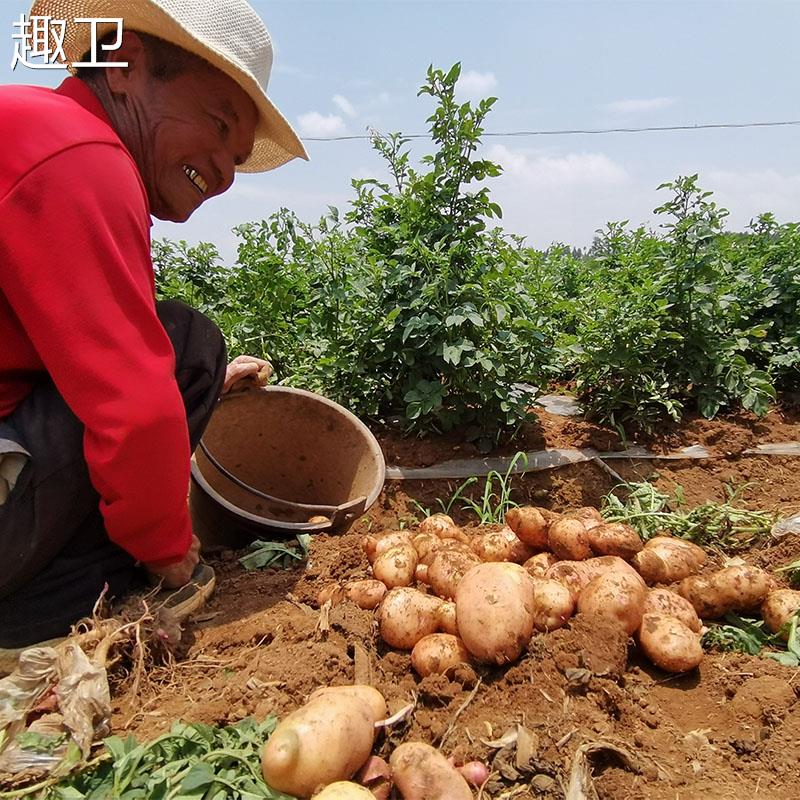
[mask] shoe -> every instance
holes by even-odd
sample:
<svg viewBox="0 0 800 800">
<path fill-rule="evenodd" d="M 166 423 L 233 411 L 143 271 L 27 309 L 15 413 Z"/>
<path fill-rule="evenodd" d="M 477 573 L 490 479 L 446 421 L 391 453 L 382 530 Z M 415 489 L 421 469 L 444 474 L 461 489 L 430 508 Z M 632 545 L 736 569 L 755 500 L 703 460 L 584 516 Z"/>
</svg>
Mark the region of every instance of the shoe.
<svg viewBox="0 0 800 800">
<path fill-rule="evenodd" d="M 161 590 L 155 597 L 154 607 L 168 610 L 173 618 L 179 622 L 198 610 L 205 604 L 215 589 L 216 579 L 214 569 L 207 564 L 200 562 L 196 567 L 189 582 L 185 585 L 177 589 Z"/>
</svg>

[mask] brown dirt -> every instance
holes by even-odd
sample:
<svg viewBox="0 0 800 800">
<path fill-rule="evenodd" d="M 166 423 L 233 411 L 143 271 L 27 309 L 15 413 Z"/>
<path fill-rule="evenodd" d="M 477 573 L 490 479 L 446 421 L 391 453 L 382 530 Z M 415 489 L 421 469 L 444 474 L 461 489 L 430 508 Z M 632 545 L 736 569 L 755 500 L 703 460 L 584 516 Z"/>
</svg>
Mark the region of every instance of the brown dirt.
<svg viewBox="0 0 800 800">
<path fill-rule="evenodd" d="M 368 657 L 359 667 L 385 695 L 392 712 L 417 698 L 415 712 L 378 745 L 385 754 L 401 739 L 420 738 L 459 758 L 488 760 L 501 777 L 483 797 L 496 797 L 513 785 L 531 787 L 518 798 L 563 798 L 571 761 L 578 745 L 595 740 L 610 741 L 628 749 L 635 759 L 635 770 L 610 753 L 592 757 L 597 792 L 602 800 L 730 800 L 744 797 L 795 800 L 800 783 L 800 673 L 765 659 L 737 654 L 708 654 L 697 673 L 672 677 L 648 665 L 620 632 L 575 616 L 568 628 L 534 638 L 525 657 L 507 668 L 463 668 L 452 675 L 419 679 L 411 669 L 409 654 L 389 650 L 377 638 L 373 614 L 345 604 L 332 610 L 326 631 L 314 602 L 318 589 L 329 581 L 370 575 L 359 542 L 365 531 L 410 525 L 419 513 L 412 500 L 436 510 L 436 499 L 450 497 L 458 482 L 390 482 L 376 505 L 346 536 L 316 536 L 308 564 L 295 570 L 243 572 L 233 551 L 221 552 L 211 558 L 219 576 L 217 594 L 185 632 L 185 654 L 172 668 L 155 670 L 137 697 L 119 696 L 113 721 L 116 732 L 151 738 L 177 719 L 231 724 L 247 715 L 284 714 L 298 706 L 318 686 L 354 682 L 357 655 Z M 654 478 L 658 486 L 670 490 L 680 483 L 690 504 L 723 498 L 725 484 L 748 485 L 743 498 L 754 508 L 800 511 L 799 459 L 732 455 L 701 462 L 614 462 L 625 479 Z M 596 464 L 586 463 L 515 479 L 517 502 L 534 502 L 558 510 L 581 505 L 597 505 L 615 481 Z M 682 443 L 705 436 L 705 444 L 740 453 L 742 442 L 798 439 L 797 422 L 780 415 L 762 431 L 748 421 L 694 422 L 678 435 Z M 387 460 L 418 464 L 453 456 L 453 443 L 433 439 L 426 444 L 387 443 Z M 745 554 L 750 562 L 772 569 L 800 557 L 800 535 L 790 535 Z M 520 724 L 533 736 L 533 757 L 527 770 L 515 767 L 513 749 L 488 744 Z M 591 437 L 594 430 L 573 419 L 551 426 L 547 446 L 579 444 L 570 431 Z M 469 517 L 457 507 L 453 513 L 463 523 Z"/>
</svg>

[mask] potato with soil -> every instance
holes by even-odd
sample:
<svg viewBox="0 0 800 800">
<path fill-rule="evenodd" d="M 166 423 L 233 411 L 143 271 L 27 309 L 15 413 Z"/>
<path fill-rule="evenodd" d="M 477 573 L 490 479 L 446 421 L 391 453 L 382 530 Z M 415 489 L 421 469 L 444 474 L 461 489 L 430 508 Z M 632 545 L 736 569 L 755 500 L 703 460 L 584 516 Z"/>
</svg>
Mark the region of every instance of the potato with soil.
<svg viewBox="0 0 800 800">
<path fill-rule="evenodd" d="M 533 548 L 521 541 L 510 527 L 504 526 L 501 530 L 488 532 L 474 537 L 471 542 L 471 546 L 476 555 L 484 562 L 496 562 L 505 561 L 519 563 L 526 561 L 533 555 Z"/>
<path fill-rule="evenodd" d="M 406 543 L 394 546 L 377 555 L 372 566 L 374 577 L 386 585 L 388 589 L 410 586 L 414 581 L 418 558 L 417 552 L 411 543 Z"/>
<path fill-rule="evenodd" d="M 455 635 L 444 633 L 436 633 L 423 637 L 414 647 L 411 654 L 411 662 L 414 669 L 422 678 L 432 674 L 442 674 L 457 666 L 470 663 L 472 659 L 462 641 Z"/>
<path fill-rule="evenodd" d="M 441 632 L 456 635 L 458 634 L 456 613 L 456 606 L 454 602 L 450 601 L 443 601 L 437 610 L 438 628 Z"/>
<path fill-rule="evenodd" d="M 677 617 L 658 614 L 644 614 L 638 635 L 640 645 L 646 657 L 656 666 L 670 673 L 680 673 L 689 671 L 697 667 L 702 662 L 703 652 L 698 633 L 694 632 Z"/>
<path fill-rule="evenodd" d="M 780 633 L 783 640 L 788 640 L 788 629 L 783 628 L 800 609 L 800 591 L 789 589 L 776 589 L 768 594 L 761 607 L 761 613 L 767 627 L 772 633 Z"/>
<path fill-rule="evenodd" d="M 592 580 L 580 594 L 577 605 L 578 612 L 590 616 L 598 616 L 618 622 L 628 635 L 632 635 L 641 625 L 646 589 L 642 582 L 627 575 L 612 572 L 604 574 Z"/>
<path fill-rule="evenodd" d="M 555 580 L 567 587 L 576 602 L 582 590 L 595 578 L 610 573 L 626 575 L 643 584 L 643 580 L 637 571 L 627 562 L 616 556 L 602 556 L 588 559 L 584 561 L 560 561 L 547 570 L 544 576 L 545 578 Z"/>
<path fill-rule="evenodd" d="M 459 635 L 469 651 L 477 660 L 488 663 L 504 664 L 516 660 L 527 645 L 533 633 L 534 581 L 525 569 L 516 564 L 504 562 L 495 562 L 476 565 L 464 575 L 456 590 L 456 614 Z"/>
<path fill-rule="evenodd" d="M 373 579 L 364 579 L 347 582 L 344 586 L 344 593 L 346 598 L 363 610 L 373 610 L 379 606 L 385 596 L 387 589 L 386 584 L 381 581 Z"/>
<path fill-rule="evenodd" d="M 516 535 L 524 543 L 538 550 L 545 550 L 548 546 L 547 532 L 550 522 L 543 509 L 531 506 L 523 506 L 509 509 L 505 516 L 505 523 Z"/>
<path fill-rule="evenodd" d="M 673 591 L 662 588 L 649 589 L 645 598 L 643 611 L 644 615 L 651 614 L 676 618 L 694 632 L 699 633 L 702 628 L 702 624 L 694 608 L 690 602 Z"/>
<path fill-rule="evenodd" d="M 441 539 L 455 539 L 464 542 L 468 542 L 469 538 L 454 522 L 448 514 L 438 513 L 424 519 L 419 525 L 418 528 L 421 533 L 431 533 L 437 536 Z"/>
<path fill-rule="evenodd" d="M 370 564 L 373 564 L 375 560 L 380 554 L 393 547 L 412 543 L 411 535 L 406 531 L 384 531 L 377 534 L 370 534 L 364 537 L 362 541 L 362 547 Z"/>
<path fill-rule="evenodd" d="M 708 575 L 687 577 L 679 584 L 678 593 L 691 603 L 698 615 L 703 619 L 714 619 L 732 611 L 749 611 L 761 605 L 775 585 L 774 581 L 768 572 L 754 566 L 744 565 L 728 567 Z"/>
<path fill-rule="evenodd" d="M 444 541 L 432 533 L 419 533 L 412 537 L 411 542 L 418 554 L 418 560 L 420 564 L 426 565 L 430 564 L 437 550 L 442 547 Z"/>
<path fill-rule="evenodd" d="M 557 557 L 551 553 L 547 552 L 542 552 L 533 556 L 523 563 L 523 567 L 534 577 L 544 577 L 548 569 L 555 565 L 558 561 Z"/>
<path fill-rule="evenodd" d="M 430 745 L 419 742 L 408 742 L 402 744 L 395 749 L 390 758 L 390 765 L 392 769 L 396 786 L 404 800 L 473 800 L 473 795 L 465 779 L 449 761 L 437 750 Z"/>
<path fill-rule="evenodd" d="M 563 517 L 550 525 L 548 529 L 548 548 L 560 559 L 577 561 L 591 558 L 593 553 L 589 544 L 588 531 L 581 520 Z"/>
<path fill-rule="evenodd" d="M 459 583 L 466 572 L 480 562 L 477 556 L 472 551 L 468 552 L 452 549 L 441 549 L 436 555 L 427 570 L 427 581 L 434 593 L 442 599 L 450 599 L 454 598 Z"/>
<path fill-rule="evenodd" d="M 579 520 L 584 526 L 588 530 L 597 526 L 604 524 L 605 520 L 599 510 L 593 507 L 582 507 L 565 512 L 561 517 L 563 519 Z"/>
<path fill-rule="evenodd" d="M 570 591 L 562 584 L 555 580 L 543 579 L 534 580 L 533 617 L 535 629 L 541 632 L 548 632 L 563 627 L 573 615 L 575 607 L 575 602 Z"/>
<path fill-rule="evenodd" d="M 644 544 L 638 533 L 631 527 L 623 523 L 610 523 L 595 525 L 587 531 L 589 544 L 593 552 L 599 556 L 616 556 L 628 561 L 643 549 Z"/>
<path fill-rule="evenodd" d="M 305 705 L 285 717 L 277 726 L 262 750 L 262 772 L 265 782 L 274 789 L 301 798 L 308 798 L 321 786 L 351 778 L 369 757 L 374 743 L 375 723 L 386 717 L 386 704 L 380 692 L 369 686 L 325 687 L 313 693 Z"/>
<path fill-rule="evenodd" d="M 697 572 L 706 561 L 706 553 L 694 543 L 673 537 L 658 536 L 649 540 L 641 551 L 634 555 L 631 562 L 648 584 L 660 583 L 665 584 L 675 583 Z"/>
<path fill-rule="evenodd" d="M 412 650 L 415 644 L 425 636 L 437 632 L 440 628 L 439 609 L 443 600 L 422 593 L 416 589 L 408 587 L 399 587 L 389 591 L 384 598 L 378 610 L 378 620 L 380 636 L 389 646 L 403 650 Z"/>
<path fill-rule="evenodd" d="M 348 781 L 340 781 L 327 786 L 319 793 L 313 796 L 313 800 L 375 800 L 375 795 L 362 785 Z"/>
</svg>

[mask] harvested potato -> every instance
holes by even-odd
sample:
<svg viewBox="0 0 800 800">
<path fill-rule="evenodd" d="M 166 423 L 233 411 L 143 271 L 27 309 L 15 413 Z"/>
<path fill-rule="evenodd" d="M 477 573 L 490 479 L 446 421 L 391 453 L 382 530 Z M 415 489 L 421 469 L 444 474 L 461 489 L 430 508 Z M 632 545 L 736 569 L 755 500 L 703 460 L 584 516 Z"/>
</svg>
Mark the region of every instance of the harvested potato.
<svg viewBox="0 0 800 800">
<path fill-rule="evenodd" d="M 389 646 L 404 650 L 411 650 L 420 639 L 438 630 L 440 624 L 438 610 L 442 602 L 439 598 L 424 594 L 416 589 L 405 587 L 397 587 L 387 593 L 379 607 L 378 614 L 379 631 L 382 638 Z"/>
<path fill-rule="evenodd" d="M 701 632 L 702 624 L 694 608 L 690 602 L 676 593 L 665 588 L 655 588 L 648 591 L 645 598 L 643 610 L 644 615 L 651 614 L 672 617 L 680 620 L 691 630 L 696 633 Z"/>
<path fill-rule="evenodd" d="M 562 517 L 561 519 L 551 524 L 548 529 L 548 548 L 560 559 L 571 560 L 575 561 L 589 559 L 593 554 L 590 545 L 586 528 L 580 519 Z"/>
<path fill-rule="evenodd" d="M 388 763 L 382 758 L 372 755 L 355 775 L 355 780 L 361 785 L 368 788 L 372 795 L 371 800 L 389 800 L 392 786 L 391 770 Z"/>
<path fill-rule="evenodd" d="M 492 531 L 474 537 L 471 542 L 472 549 L 482 561 L 489 562 L 509 561 L 520 564 L 530 558 L 533 553 L 532 548 L 522 542 L 508 526 L 504 526 L 500 531 Z"/>
<path fill-rule="evenodd" d="M 731 611 L 747 611 L 761 605 L 774 586 L 774 581 L 768 573 L 756 567 L 745 565 L 725 568 L 709 575 L 687 577 L 679 584 L 678 593 L 691 603 L 700 618 L 718 618 Z"/>
<path fill-rule="evenodd" d="M 569 510 L 562 515 L 562 519 L 571 519 L 581 521 L 587 530 L 606 523 L 601 513 L 595 507 L 582 507 L 577 509 Z"/>
<path fill-rule="evenodd" d="M 581 592 L 596 575 L 587 570 L 583 561 L 570 561 L 559 561 L 545 571 L 544 578 L 557 581 L 563 585 L 569 590 L 572 597 L 576 601 Z"/>
<path fill-rule="evenodd" d="M 517 564 L 501 562 L 479 564 L 468 571 L 456 588 L 456 610 L 459 635 L 472 655 L 484 662 L 501 664 L 516 660 L 530 640 L 533 630 L 533 580 L 526 570 Z"/>
<path fill-rule="evenodd" d="M 471 661 L 470 655 L 463 643 L 457 636 L 446 633 L 434 633 L 420 639 L 414 647 L 411 654 L 412 667 L 422 677 L 432 674 L 441 674 L 454 667 Z"/>
<path fill-rule="evenodd" d="M 618 556 L 602 556 L 592 558 L 582 562 L 584 569 L 591 579 L 602 574 L 613 573 L 626 575 L 645 585 L 642 577 L 632 565 Z"/>
<path fill-rule="evenodd" d="M 641 551 L 633 556 L 631 561 L 647 583 L 675 583 L 697 572 L 704 563 L 707 557 L 702 549 L 693 543 L 673 537 L 659 536 L 649 540 Z"/>
<path fill-rule="evenodd" d="M 534 577 L 544 577 L 547 570 L 558 562 L 557 557 L 551 553 L 547 552 L 542 552 L 533 556 L 523 563 L 523 567 Z"/>
<path fill-rule="evenodd" d="M 800 591 L 789 589 L 776 589 L 768 594 L 762 605 L 761 612 L 767 628 L 774 633 L 781 633 L 781 638 L 788 640 L 788 630 L 783 630 L 794 614 L 800 610 Z"/>
<path fill-rule="evenodd" d="M 645 655 L 653 664 L 670 673 L 681 673 L 696 668 L 702 660 L 703 652 L 700 642 L 700 637 L 679 619 L 675 617 L 657 614 L 644 614 L 639 631 L 639 643 Z"/>
<path fill-rule="evenodd" d="M 630 559 L 643 549 L 643 541 L 637 532 L 631 527 L 622 523 L 611 523 L 609 524 L 601 524 L 594 526 L 587 531 L 589 545 L 595 554 L 601 556 L 616 556 L 626 560 Z"/>
<path fill-rule="evenodd" d="M 323 587 L 317 594 L 317 603 L 320 607 L 329 601 L 333 607 L 344 601 L 345 595 L 344 587 L 338 583 L 330 583 Z"/>
<path fill-rule="evenodd" d="M 378 534 L 372 534 L 365 536 L 362 542 L 362 546 L 368 560 L 372 564 L 378 555 L 393 547 L 398 545 L 411 544 L 411 535 L 406 531 L 385 531 Z"/>
<path fill-rule="evenodd" d="M 468 542 L 469 537 L 456 525 L 450 516 L 442 513 L 437 513 L 423 520 L 419 525 L 419 531 L 423 533 L 431 533 L 442 539 L 455 539 L 464 542 Z"/>
<path fill-rule="evenodd" d="M 350 581 L 343 586 L 346 598 L 362 609 L 367 610 L 373 610 L 378 607 L 386 593 L 387 589 L 386 584 L 381 581 L 372 579 L 365 579 L 361 580 Z"/>
<path fill-rule="evenodd" d="M 457 550 L 443 549 L 437 553 L 428 568 L 427 575 L 429 585 L 437 596 L 444 599 L 452 599 L 455 595 L 458 584 L 466 572 L 480 562 L 478 558 L 472 551 L 464 552 Z"/>
<path fill-rule="evenodd" d="M 429 584 L 428 573 L 428 565 L 419 562 L 415 570 L 415 580 L 420 583 Z"/>
<path fill-rule="evenodd" d="M 369 686 L 346 686 L 320 689 L 313 693 L 305 705 L 285 717 L 277 726 L 262 751 L 262 771 L 265 782 L 274 789 L 297 797 L 308 798 L 321 786 L 350 778 L 369 757 L 374 743 L 375 723 L 386 717 L 386 704 L 380 692 Z"/>
<path fill-rule="evenodd" d="M 505 516 L 505 522 L 522 542 L 538 550 L 545 550 L 548 545 L 547 532 L 549 525 L 549 521 L 541 509 L 531 506 L 523 506 L 509 509 Z"/>
<path fill-rule="evenodd" d="M 442 547 L 444 541 L 432 533 L 418 533 L 412 538 L 411 542 L 417 552 L 419 563 L 429 565 L 433 558 L 436 551 Z"/>
<path fill-rule="evenodd" d="M 331 522 L 330 518 L 323 515 L 314 515 L 308 519 L 308 523 L 313 524 L 326 524 Z"/>
<path fill-rule="evenodd" d="M 439 625 L 438 629 L 442 632 L 457 635 L 458 631 L 457 627 L 456 608 L 455 602 L 450 601 L 443 601 L 437 610 L 437 616 L 439 621 Z"/>
<path fill-rule="evenodd" d="M 646 590 L 642 582 L 624 574 L 610 572 L 594 578 L 583 590 L 578 599 L 577 607 L 579 612 L 588 616 L 597 616 L 617 621 L 630 636 L 640 627 Z"/>
<path fill-rule="evenodd" d="M 418 742 L 408 742 L 402 744 L 395 749 L 390 758 L 390 765 L 393 771 L 396 786 L 404 800 L 472 800 L 473 795 L 465 779 L 441 753 L 430 745 Z"/>
<path fill-rule="evenodd" d="M 545 632 L 563 627 L 574 613 L 575 605 L 571 592 L 564 585 L 557 581 L 546 579 L 534 580 L 533 615 L 534 626 L 538 631 Z"/>
<path fill-rule="evenodd" d="M 369 790 L 363 786 L 349 781 L 339 781 L 325 787 L 319 794 L 314 795 L 313 800 L 375 800 L 375 795 Z"/>
<path fill-rule="evenodd" d="M 373 563 L 373 574 L 376 579 L 384 583 L 389 589 L 404 586 L 410 586 L 414 581 L 418 558 L 417 552 L 409 542 L 394 546 L 378 554 Z"/>
</svg>

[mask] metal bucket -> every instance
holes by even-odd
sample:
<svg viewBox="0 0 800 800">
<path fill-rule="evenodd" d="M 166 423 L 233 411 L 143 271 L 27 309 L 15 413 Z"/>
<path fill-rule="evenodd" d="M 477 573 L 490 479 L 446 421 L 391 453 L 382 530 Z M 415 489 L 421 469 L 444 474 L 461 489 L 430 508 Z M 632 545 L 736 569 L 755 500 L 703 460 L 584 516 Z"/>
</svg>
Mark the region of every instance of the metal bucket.
<svg viewBox="0 0 800 800">
<path fill-rule="evenodd" d="M 342 533 L 375 502 L 385 482 L 385 463 L 379 444 L 364 424 L 350 412 L 330 400 L 307 391 L 283 387 L 266 387 L 224 395 L 213 415 L 191 465 L 190 507 L 195 531 L 205 545 L 241 546 L 256 538 L 292 537 L 295 533 L 324 531 Z M 315 516 L 326 517 L 326 521 L 308 522 Z"/>
</svg>

